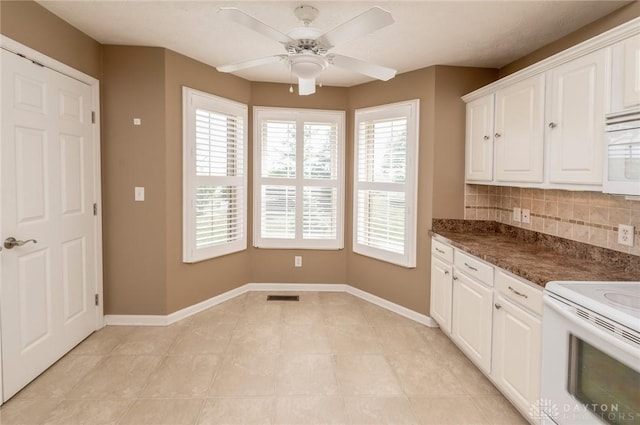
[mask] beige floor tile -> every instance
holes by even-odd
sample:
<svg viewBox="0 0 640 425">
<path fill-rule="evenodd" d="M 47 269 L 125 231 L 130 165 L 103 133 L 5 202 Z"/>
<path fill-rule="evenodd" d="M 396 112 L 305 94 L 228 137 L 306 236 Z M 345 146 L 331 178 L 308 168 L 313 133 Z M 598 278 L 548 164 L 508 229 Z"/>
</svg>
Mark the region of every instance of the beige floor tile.
<svg viewBox="0 0 640 425">
<path fill-rule="evenodd" d="M 343 403 L 340 397 L 325 397 L 317 396 L 315 397 L 279 397 L 276 399 L 275 424 L 280 425 L 342 425 L 347 423 L 343 407 Z"/>
<path fill-rule="evenodd" d="M 380 344 L 377 336 L 371 327 L 367 325 L 357 325 L 355 326 L 327 326 L 327 331 L 332 351 L 335 354 L 382 354 L 383 350 Z"/>
<path fill-rule="evenodd" d="M 360 299 L 350 294 L 343 292 L 319 292 L 318 295 L 321 304 L 326 305 L 350 305 L 358 307 L 362 306 L 364 302 Z"/>
<path fill-rule="evenodd" d="M 403 395 L 402 390 L 389 364 L 383 355 L 366 355 L 339 355 L 335 356 L 336 366 L 336 373 L 341 391 L 343 395 L 369 395 L 384 396 Z"/>
<path fill-rule="evenodd" d="M 118 425 L 194 425 L 203 406 L 204 400 L 192 399 L 175 400 L 175 399 L 156 400 L 138 399 L 132 405 L 121 420 Z"/>
<path fill-rule="evenodd" d="M 423 397 L 411 398 L 411 403 L 414 411 L 420 421 L 420 425 L 485 425 L 485 419 L 479 407 L 473 399 L 467 396 L 453 396 L 449 397 Z"/>
<path fill-rule="evenodd" d="M 95 368 L 105 357 L 90 355 L 75 355 L 71 356 L 65 356 L 47 370 L 15 396 L 19 399 L 46 398 L 62 398 L 79 382 L 81 378 Z"/>
<path fill-rule="evenodd" d="M 331 347 L 326 327 L 320 321 L 315 324 L 284 325 L 282 330 L 281 353 L 331 353 Z"/>
<path fill-rule="evenodd" d="M 48 418 L 51 413 L 58 405 L 62 401 L 53 399 L 21 400 L 12 399 L 7 403 L 0 407 L 0 424 L 5 425 L 40 425 Z"/>
<path fill-rule="evenodd" d="M 92 334 L 71 351 L 70 355 L 106 355 L 111 353 L 116 346 L 123 342 L 126 337 L 133 329 L 132 327 L 122 326 L 106 326 Z"/>
<path fill-rule="evenodd" d="M 188 326 L 235 325 L 243 314 L 245 307 L 245 295 L 243 294 L 240 299 L 236 298 L 227 301 L 196 314 L 184 320 L 184 323 Z"/>
<path fill-rule="evenodd" d="M 374 330 L 385 353 L 389 354 L 405 352 L 410 352 L 430 354 L 436 355 L 437 350 L 435 346 L 428 343 L 419 331 L 415 327 L 397 326 L 390 326 L 378 325 Z"/>
<path fill-rule="evenodd" d="M 247 397 L 245 398 L 226 397 L 222 398 L 216 398 L 207 400 L 197 423 L 197 425 L 272 425 L 275 408 L 275 399 L 271 397 Z"/>
<path fill-rule="evenodd" d="M 481 410 L 485 424 L 490 425 L 528 425 L 528 421 L 514 408 L 512 404 L 501 395 L 488 395 L 484 396 L 477 396 L 473 398 Z"/>
<path fill-rule="evenodd" d="M 334 395 L 338 394 L 338 389 L 335 374 L 335 370 L 332 356 L 328 354 L 285 354 L 280 356 L 279 360 L 276 393 L 278 396 L 295 395 Z"/>
<path fill-rule="evenodd" d="M 138 397 L 149 398 L 205 398 L 220 362 L 220 357 L 215 355 L 187 355 L 185 356 L 169 356 L 165 357 L 159 367 L 150 375 L 146 385 L 140 393 Z"/>
<path fill-rule="evenodd" d="M 464 394 L 463 390 L 459 383 L 458 379 L 449 371 L 444 367 L 440 358 L 421 353 L 400 353 L 388 356 L 391 367 L 397 376 L 404 391 L 409 396 L 430 396 L 459 395 Z"/>
<path fill-rule="evenodd" d="M 173 325 L 165 327 L 153 327 L 149 326 L 132 328 L 130 332 L 126 334 L 122 342 L 113 349 L 112 354 L 117 355 L 142 355 L 146 354 L 155 355 L 161 355 L 166 354 L 169 348 L 177 338 L 181 330 L 182 325 Z"/>
<path fill-rule="evenodd" d="M 284 304 L 282 307 L 282 322 L 286 325 L 309 325 L 318 324 L 323 322 L 323 311 L 320 304 L 312 303 L 301 303 L 299 304 Z"/>
<path fill-rule="evenodd" d="M 263 353 L 277 353 L 280 351 L 282 332 L 282 326 L 267 321 L 260 324 L 238 324 L 232 334 L 227 351 L 233 353 L 240 354 Z"/>
<path fill-rule="evenodd" d="M 190 326 L 183 330 L 168 351 L 169 355 L 198 354 L 217 354 L 224 353 L 228 347 L 232 336 L 235 325 L 227 324 L 212 324 L 208 326 Z"/>
<path fill-rule="evenodd" d="M 442 363 L 456 378 L 462 387 L 464 392 L 470 395 L 496 395 L 500 393 L 496 388 L 474 364 L 467 358 L 462 355 L 458 357 L 443 358 Z"/>
<path fill-rule="evenodd" d="M 109 356 L 95 368 L 83 377 L 73 389 L 67 394 L 66 398 L 75 399 L 99 399 L 103 398 L 107 399 L 130 398 L 136 397 L 145 384 L 149 376 L 158 366 L 162 360 L 162 356 Z"/>
<path fill-rule="evenodd" d="M 248 325 L 253 326 L 258 325 L 262 325 L 266 323 L 275 324 L 280 324 L 282 317 L 282 306 L 278 302 L 268 304 L 266 300 L 264 303 L 254 303 L 256 304 L 247 303 L 251 307 L 245 309 L 239 319 L 238 325 Z"/>
<path fill-rule="evenodd" d="M 345 397 L 345 409 L 351 425 L 418 425 L 419 423 L 412 410 L 409 400 L 405 397 Z"/>
<path fill-rule="evenodd" d="M 210 395 L 215 396 L 253 396 L 257 395 L 270 396 L 275 394 L 276 370 L 278 354 L 229 354 L 223 361 L 211 387 Z"/>
<path fill-rule="evenodd" d="M 124 415 L 128 408 L 133 402 L 129 400 L 65 400 L 51 413 L 43 424 L 46 425 L 116 425 L 119 419 Z"/>
<path fill-rule="evenodd" d="M 370 326 L 366 318 L 362 312 L 359 306 L 355 306 L 346 304 L 344 305 L 328 305 L 323 307 L 323 315 L 326 324 L 332 326 Z"/>
</svg>

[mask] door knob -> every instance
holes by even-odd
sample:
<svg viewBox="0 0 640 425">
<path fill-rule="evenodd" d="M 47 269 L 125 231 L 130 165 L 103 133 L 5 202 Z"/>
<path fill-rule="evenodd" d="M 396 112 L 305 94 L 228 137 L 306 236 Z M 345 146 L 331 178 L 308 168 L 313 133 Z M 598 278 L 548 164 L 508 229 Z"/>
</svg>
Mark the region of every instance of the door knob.
<svg viewBox="0 0 640 425">
<path fill-rule="evenodd" d="M 8 237 L 4 242 L 4 248 L 8 249 L 12 249 L 15 247 L 20 247 L 30 242 L 37 243 L 37 240 L 33 239 L 23 240 L 25 241 L 19 240 L 17 240 L 13 237 Z"/>
</svg>

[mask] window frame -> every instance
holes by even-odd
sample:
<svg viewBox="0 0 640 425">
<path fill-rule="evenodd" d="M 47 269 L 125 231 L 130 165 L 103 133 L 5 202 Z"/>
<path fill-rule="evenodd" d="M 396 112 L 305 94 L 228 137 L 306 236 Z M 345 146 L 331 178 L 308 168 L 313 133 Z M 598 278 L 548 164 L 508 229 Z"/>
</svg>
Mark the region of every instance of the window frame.
<svg viewBox="0 0 640 425">
<path fill-rule="evenodd" d="M 344 217 L 345 195 L 345 133 L 346 111 L 330 110 L 253 106 L 253 246 L 262 249 L 303 249 L 326 250 L 339 250 L 344 248 Z M 302 201 L 304 187 L 333 187 L 337 188 L 335 216 L 336 220 L 336 237 L 332 239 L 303 239 L 303 215 L 304 205 L 300 202 L 296 202 L 295 217 L 295 238 L 291 239 L 262 237 L 261 218 L 262 186 L 271 181 L 274 185 L 278 185 L 277 180 L 282 180 L 282 186 L 286 180 L 289 186 L 296 186 L 296 201 Z M 262 176 L 262 124 L 264 120 L 296 121 L 296 169 L 295 178 L 291 179 L 266 178 Z M 335 123 L 337 127 L 336 139 L 337 147 L 337 178 L 333 180 L 320 179 L 314 181 L 318 184 L 306 185 L 304 184 L 315 179 L 305 179 L 303 171 L 304 157 L 304 134 L 302 130 L 305 122 L 325 123 Z"/>
<path fill-rule="evenodd" d="M 355 253 L 397 265 L 408 268 L 416 268 L 417 234 L 418 182 L 419 124 L 419 99 L 412 100 L 354 110 L 354 119 L 353 218 L 352 250 Z M 405 183 L 359 181 L 360 123 L 407 117 L 406 161 L 405 170 Z M 359 194 L 361 190 L 404 193 L 405 199 L 404 215 L 405 219 L 403 254 L 365 244 L 360 243 L 358 238 L 359 218 Z"/>
<path fill-rule="evenodd" d="M 247 211 L 248 189 L 247 181 L 248 161 L 248 105 L 187 87 L 183 86 L 182 90 L 183 104 L 183 263 L 194 263 L 246 250 L 247 246 Z M 196 175 L 196 133 L 195 118 L 197 109 L 203 109 L 218 114 L 234 116 L 242 123 L 242 132 L 241 141 L 234 145 L 243 152 L 236 152 L 235 161 L 241 154 L 242 166 L 235 169 L 242 175 L 230 176 L 212 176 L 204 177 Z M 240 237 L 232 241 L 202 248 L 196 247 L 196 198 L 197 180 L 205 178 L 209 180 L 214 184 L 240 188 L 242 192 L 237 201 L 241 204 L 234 218 L 243 220 L 241 225 L 236 228 L 242 232 Z"/>
</svg>

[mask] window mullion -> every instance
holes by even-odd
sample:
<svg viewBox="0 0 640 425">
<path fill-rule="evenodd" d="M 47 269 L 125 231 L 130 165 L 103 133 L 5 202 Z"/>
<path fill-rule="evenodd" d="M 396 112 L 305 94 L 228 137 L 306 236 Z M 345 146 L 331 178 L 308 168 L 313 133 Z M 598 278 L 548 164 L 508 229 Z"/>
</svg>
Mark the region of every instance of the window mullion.
<svg viewBox="0 0 640 425">
<path fill-rule="evenodd" d="M 296 211 L 295 241 L 303 242 L 303 228 L 304 196 L 304 141 L 305 137 L 304 126 L 304 118 L 298 117 L 296 121 L 296 204 L 297 206 Z"/>
</svg>

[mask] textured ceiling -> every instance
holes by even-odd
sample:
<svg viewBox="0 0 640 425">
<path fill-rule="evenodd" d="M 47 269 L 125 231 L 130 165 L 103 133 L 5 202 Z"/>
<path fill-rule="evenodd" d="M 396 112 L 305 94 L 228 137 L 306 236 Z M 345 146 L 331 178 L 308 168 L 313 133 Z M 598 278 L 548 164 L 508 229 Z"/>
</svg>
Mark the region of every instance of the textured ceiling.
<svg viewBox="0 0 640 425">
<path fill-rule="evenodd" d="M 293 12 L 296 6 L 307 3 L 320 11 L 312 26 L 327 31 L 373 6 L 381 6 L 393 15 L 395 23 L 376 32 L 335 47 L 330 52 L 351 56 L 396 69 L 401 73 L 433 65 L 455 65 L 499 68 L 631 2 L 628 1 L 491 1 L 260 1 L 127 1 L 95 0 L 57 1 L 37 1 L 44 7 L 103 44 L 115 44 L 164 47 L 213 66 L 217 66 L 265 56 L 285 53 L 282 45 L 246 28 L 222 18 L 216 11 L 222 6 L 237 7 L 285 33 L 300 25 Z M 275 63 L 235 73 L 251 81 L 289 82 L 289 73 L 284 63 Z M 335 86 L 350 86 L 372 80 L 368 77 L 330 67 L 320 75 L 317 82 Z"/>
</svg>

